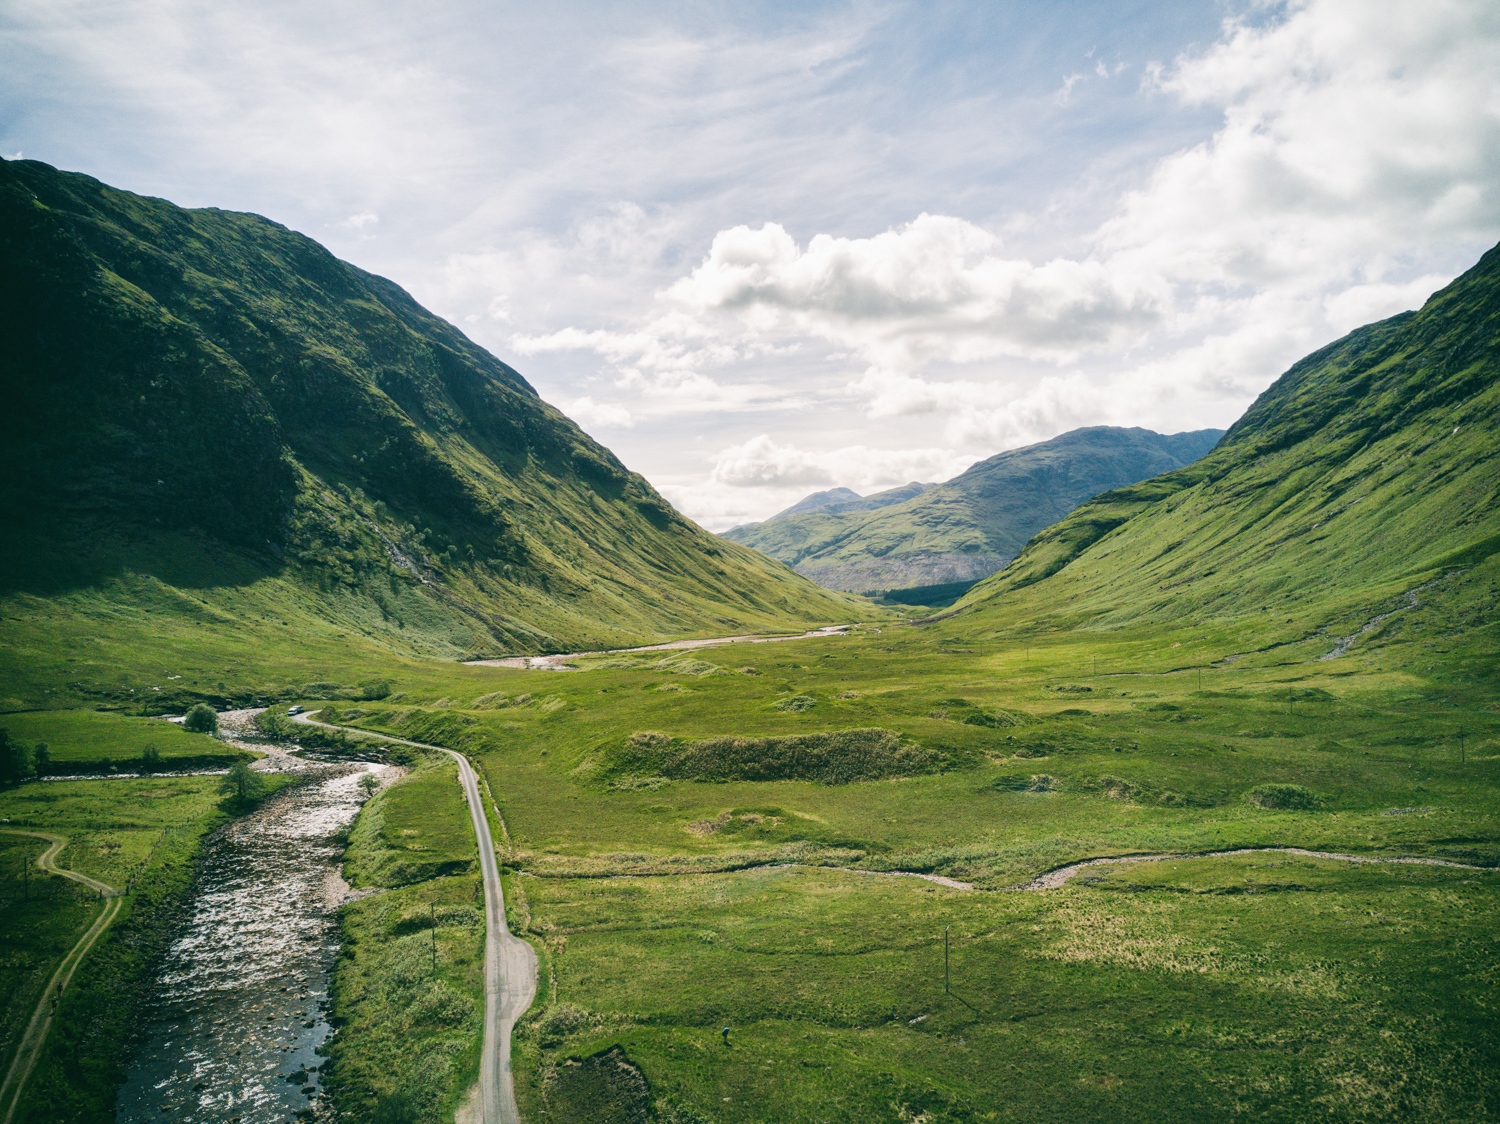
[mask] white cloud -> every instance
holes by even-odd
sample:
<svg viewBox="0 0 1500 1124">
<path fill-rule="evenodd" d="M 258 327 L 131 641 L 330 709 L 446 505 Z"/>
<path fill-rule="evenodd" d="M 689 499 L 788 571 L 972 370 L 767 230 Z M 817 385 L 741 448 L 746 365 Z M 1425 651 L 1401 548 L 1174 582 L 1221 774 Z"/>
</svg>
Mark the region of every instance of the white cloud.
<svg viewBox="0 0 1500 1124">
<path fill-rule="evenodd" d="M 717 454 L 709 479 L 710 483 L 742 488 L 763 486 L 794 487 L 840 485 L 863 492 L 918 480 L 930 481 L 948 478 L 969 465 L 970 457 L 955 456 L 952 450 L 936 448 L 892 450 L 855 445 L 828 450 L 808 450 L 776 443 L 768 434 L 761 434 L 746 442 L 723 449 Z"/>
<path fill-rule="evenodd" d="M 1348 277 L 1367 282 L 1401 268 L 1401 258 L 1459 240 L 1492 238 L 1500 222 L 1500 8 L 1486 0 L 1301 0 L 1288 6 L 1286 17 L 1263 27 L 1230 21 L 1220 41 L 1202 54 L 1184 58 L 1157 78 L 1159 89 L 1187 103 L 1221 108 L 1224 122 L 1211 138 L 1161 162 L 1145 186 L 1125 197 L 1118 214 L 1100 230 L 1099 247 L 1119 261 L 1165 273 L 1177 280 L 1257 287 L 1276 284 L 1336 285 Z"/>
<path fill-rule="evenodd" d="M 706 259 L 687 277 L 674 284 L 665 296 L 684 307 L 702 312 L 731 311 L 751 329 L 773 330 L 787 323 L 808 334 L 848 347 L 874 362 L 911 369 L 937 357 L 966 363 L 1006 355 L 1067 360 L 1086 350 L 1121 345 L 1136 338 L 1157 319 L 1166 290 L 1152 280 L 1108 269 L 1100 262 L 1057 259 L 1038 265 L 1002 256 L 999 237 L 963 219 L 924 214 L 904 226 L 867 238 L 840 238 L 819 234 L 803 250 L 780 224 L 768 223 L 756 231 L 743 225 L 716 234 Z"/>
<path fill-rule="evenodd" d="M 1326 320 L 1338 333 L 1346 333 L 1358 327 L 1422 305 L 1429 296 L 1451 279 L 1441 274 L 1427 274 L 1406 282 L 1394 283 L 1381 282 L 1354 286 L 1332 294 L 1325 299 L 1323 309 Z"/>
<path fill-rule="evenodd" d="M 834 479 L 820 458 L 789 446 L 778 445 L 765 433 L 741 445 L 722 451 L 710 475 L 710 483 L 737 487 L 829 485 Z"/>
<path fill-rule="evenodd" d="M 592 397 L 586 396 L 569 401 L 561 407 L 565 413 L 581 427 L 588 431 L 603 428 L 633 428 L 635 419 L 627 408 L 616 404 L 596 402 Z"/>
<path fill-rule="evenodd" d="M 767 433 L 718 451 L 707 477 L 673 477 L 656 481 L 668 499 L 713 531 L 762 518 L 797 501 L 810 492 L 836 486 L 849 487 L 865 495 L 913 481 L 935 482 L 950 478 L 970 465 L 973 458 L 945 448 L 885 449 L 856 444 L 827 450 L 806 449 L 776 442 Z"/>
</svg>

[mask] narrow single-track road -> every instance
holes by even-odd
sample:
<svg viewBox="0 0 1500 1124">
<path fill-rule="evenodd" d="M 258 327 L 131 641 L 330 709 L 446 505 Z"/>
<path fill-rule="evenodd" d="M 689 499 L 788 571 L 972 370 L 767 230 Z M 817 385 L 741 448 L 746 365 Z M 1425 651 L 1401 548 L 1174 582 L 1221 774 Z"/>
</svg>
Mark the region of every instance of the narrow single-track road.
<svg viewBox="0 0 1500 1124">
<path fill-rule="evenodd" d="M 452 749 L 314 720 L 317 711 L 292 716 L 296 722 L 447 754 L 456 761 L 477 841 L 486 907 L 485 978 L 485 1011 L 480 1074 L 480 1118 L 483 1124 L 520 1124 L 510 1063 L 510 1040 L 514 1023 L 530 1006 L 536 991 L 537 963 L 535 952 L 527 942 L 510 934 L 506 921 L 502 888 L 490 829 L 476 775 L 466 757 Z"/>
<path fill-rule="evenodd" d="M 96 890 L 105 901 L 104 907 L 91 925 L 60 963 L 48 983 L 18 1044 L 17 1050 L 0 1089 L 0 1122 L 11 1124 L 26 1083 L 35 1065 L 52 1023 L 55 1012 L 54 1002 L 69 985 L 81 961 L 120 913 L 124 899 L 119 891 L 96 879 L 55 865 L 56 857 L 68 843 L 67 837 L 45 832 L 27 831 L 6 828 L 5 833 L 39 838 L 49 841 L 50 845 L 37 859 L 39 869 L 73 880 Z"/>
<path fill-rule="evenodd" d="M 711 638 L 682 640 L 631 648 L 592 651 L 552 655 L 512 657 L 463 661 L 468 666 L 489 666 L 537 670 L 561 670 L 566 668 L 566 661 L 580 657 L 688 650 L 732 644 L 758 644 L 841 636 L 846 634 L 852 625 L 831 625 L 803 633 L 765 636 L 745 635 Z"/>
</svg>

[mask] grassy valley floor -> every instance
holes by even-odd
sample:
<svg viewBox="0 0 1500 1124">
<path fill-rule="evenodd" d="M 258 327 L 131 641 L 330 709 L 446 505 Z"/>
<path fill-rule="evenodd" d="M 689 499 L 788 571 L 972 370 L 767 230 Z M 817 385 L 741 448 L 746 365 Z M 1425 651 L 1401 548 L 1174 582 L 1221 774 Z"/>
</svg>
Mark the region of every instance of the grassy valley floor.
<svg viewBox="0 0 1500 1124">
<path fill-rule="evenodd" d="M 513 921 L 543 953 L 538 1005 L 519 1029 L 515 1059 L 523 1115 L 534 1121 L 1153 1120 L 1484 1120 L 1500 1110 L 1500 1023 L 1492 1000 L 1500 961 L 1500 713 L 1489 628 L 1460 627 L 1490 579 L 1475 572 L 1411 611 L 1400 633 L 1373 634 L 1332 660 L 1333 639 L 1263 647 L 1256 622 L 1014 636 L 1000 618 L 980 614 L 921 626 L 865 626 L 848 638 L 579 661 L 574 673 L 465 668 L 378 701 L 333 704 L 326 717 L 465 750 L 482 768 L 506 820 Z M 1187 854 L 1271 846 L 1440 860 L 1460 865 L 1362 864 L 1275 852 L 1090 868 L 1056 890 L 1016 889 L 1040 873 L 1083 858 L 1144 853 Z"/>
</svg>

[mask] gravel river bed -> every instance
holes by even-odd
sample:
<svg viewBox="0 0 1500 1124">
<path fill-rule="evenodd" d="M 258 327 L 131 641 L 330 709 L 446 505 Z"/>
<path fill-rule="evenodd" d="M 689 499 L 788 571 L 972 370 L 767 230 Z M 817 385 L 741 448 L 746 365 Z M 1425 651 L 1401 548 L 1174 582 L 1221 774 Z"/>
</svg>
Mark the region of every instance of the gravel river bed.
<svg viewBox="0 0 1500 1124">
<path fill-rule="evenodd" d="M 314 1119 L 322 1096 L 318 1048 L 332 1033 L 328 1013 L 330 975 L 338 949 L 337 909 L 349 892 L 339 873 L 342 848 L 339 833 L 353 821 L 363 800 L 360 777 L 385 767 L 357 762 L 330 775 L 283 791 L 255 812 L 225 827 L 207 842 L 199 879 L 181 932 L 175 938 L 158 973 L 145 1033 L 119 1096 L 117 1122 L 211 1122 L 215 1124 L 265 1124 Z"/>
</svg>

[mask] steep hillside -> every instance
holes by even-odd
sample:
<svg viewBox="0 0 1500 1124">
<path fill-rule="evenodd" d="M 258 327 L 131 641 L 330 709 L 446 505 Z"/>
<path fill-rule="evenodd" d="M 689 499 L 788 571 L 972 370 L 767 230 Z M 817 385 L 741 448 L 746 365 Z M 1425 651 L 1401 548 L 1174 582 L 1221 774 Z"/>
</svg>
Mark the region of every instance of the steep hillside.
<svg viewBox="0 0 1500 1124">
<path fill-rule="evenodd" d="M 1099 496 L 1038 535 L 1008 568 L 972 590 L 957 611 L 990 610 L 1018 624 L 1112 627 L 1141 622 L 1219 619 L 1253 621 L 1262 645 L 1305 644 L 1310 651 L 1332 654 L 1402 627 L 1403 614 L 1440 593 L 1447 575 L 1481 565 L 1500 549 L 1500 256 L 1499 247 L 1416 311 L 1365 327 L 1298 362 L 1264 393 L 1203 461 L 1157 478 Z"/>
<path fill-rule="evenodd" d="M 1034 533 L 1059 519 L 1088 497 L 1189 464 L 1212 448 L 1221 431 L 1207 430 L 1166 436 L 1142 429 L 1094 427 L 1072 431 L 1044 443 L 1002 453 L 976 464 L 954 479 L 937 486 L 908 485 L 894 493 L 918 489 L 912 498 L 872 510 L 844 504 L 783 516 L 728 532 L 724 537 L 759 549 L 827 587 L 859 593 L 977 581 L 1006 565 Z"/>
<path fill-rule="evenodd" d="M 0 483 L 0 593 L 31 606 L 73 597 L 96 607 L 160 599 L 229 627 L 295 615 L 403 652 L 448 655 L 565 648 L 725 630 L 793 627 L 847 617 L 856 610 L 762 556 L 709 535 L 674 511 L 650 486 L 540 398 L 521 376 L 423 308 L 395 284 L 339 261 L 315 242 L 261 217 L 212 209 L 186 210 L 31 161 L 0 162 L 0 435 L 8 462 Z"/>
</svg>

